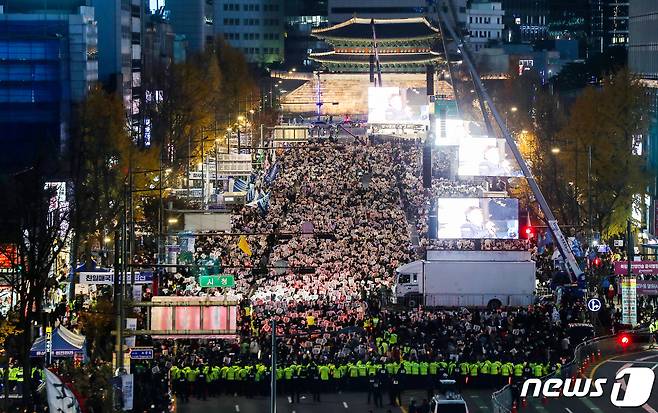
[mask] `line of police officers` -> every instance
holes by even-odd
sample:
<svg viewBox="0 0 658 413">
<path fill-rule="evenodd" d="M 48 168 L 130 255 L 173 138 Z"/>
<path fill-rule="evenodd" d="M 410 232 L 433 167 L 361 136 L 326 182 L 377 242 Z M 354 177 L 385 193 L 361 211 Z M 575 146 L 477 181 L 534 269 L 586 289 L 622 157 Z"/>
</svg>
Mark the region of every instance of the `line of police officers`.
<svg viewBox="0 0 658 413">
<path fill-rule="evenodd" d="M 521 381 L 531 377 L 541 377 L 551 373 L 559 373 L 561 363 L 517 363 L 485 360 L 477 362 L 458 362 L 451 360 L 420 361 L 404 360 L 400 362 L 387 361 L 384 357 L 384 361 L 359 361 L 342 364 L 318 364 L 314 362 L 300 363 L 278 366 L 276 373 L 280 391 L 291 398 L 292 402 L 299 402 L 301 394 L 312 394 L 314 401 L 320 401 L 320 393 L 346 390 L 368 392 L 368 404 L 372 400 L 378 407 L 382 405 L 383 392 L 388 392 L 390 405 L 400 402 L 404 390 L 425 388 L 429 400 L 433 395 L 434 389 L 438 388 L 438 381 L 442 379 L 455 379 L 461 386 L 498 388 L 512 381 Z M 188 402 L 190 394 L 205 400 L 209 396 L 225 394 L 246 396 L 265 395 L 269 393 L 270 369 L 268 365 L 257 363 L 226 366 L 207 365 L 193 366 L 173 366 L 170 370 L 170 377 L 174 392 L 182 403 Z"/>
</svg>

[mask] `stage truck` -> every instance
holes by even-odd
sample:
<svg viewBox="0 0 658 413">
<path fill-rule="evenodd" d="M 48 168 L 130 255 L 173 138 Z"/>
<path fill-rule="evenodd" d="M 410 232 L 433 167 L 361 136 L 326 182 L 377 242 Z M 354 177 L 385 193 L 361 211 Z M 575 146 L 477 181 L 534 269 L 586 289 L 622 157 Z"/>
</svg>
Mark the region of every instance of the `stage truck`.
<svg viewBox="0 0 658 413">
<path fill-rule="evenodd" d="M 536 269 L 528 251 L 427 251 L 427 260 L 419 260 L 400 266 L 396 272 L 396 282 L 394 291 L 397 303 L 412 307 L 420 305 L 431 307 L 473 307 L 494 309 L 503 306 L 527 306 L 534 302 L 535 279 Z"/>
</svg>

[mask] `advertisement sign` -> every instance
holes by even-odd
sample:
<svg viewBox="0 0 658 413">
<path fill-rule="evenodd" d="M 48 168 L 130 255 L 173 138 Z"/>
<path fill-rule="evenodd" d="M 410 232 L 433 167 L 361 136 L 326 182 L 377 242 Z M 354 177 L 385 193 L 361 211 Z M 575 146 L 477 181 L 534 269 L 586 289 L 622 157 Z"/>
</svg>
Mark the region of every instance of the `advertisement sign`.
<svg viewBox="0 0 658 413">
<path fill-rule="evenodd" d="M 45 347 L 46 357 L 46 364 L 50 364 L 51 357 L 52 353 L 52 327 L 48 326 L 50 327 L 46 327 L 46 331 L 45 329 L 46 335 Z"/>
<path fill-rule="evenodd" d="M 637 324 L 637 282 L 635 278 L 631 277 L 622 279 L 622 323 L 634 326 Z"/>
<path fill-rule="evenodd" d="M 632 274 L 639 275 L 658 275 L 658 261 L 631 261 L 631 268 Z M 626 261 L 615 261 L 614 264 L 614 271 L 615 275 L 626 275 L 628 262 Z"/>
<path fill-rule="evenodd" d="M 137 329 L 137 319 L 135 318 L 126 318 L 125 320 L 126 326 L 126 330 L 131 330 L 133 331 Z M 135 346 L 136 337 L 134 336 L 126 336 L 125 339 L 125 344 L 130 348 Z"/>
<path fill-rule="evenodd" d="M 641 280 L 637 279 L 637 295 L 658 295 L 658 280 Z"/>
<path fill-rule="evenodd" d="M 403 124 L 420 124 L 427 123 L 429 118 L 428 101 L 426 94 L 426 89 L 422 88 L 377 87 L 369 87 L 368 92 L 368 123 L 375 123 L 384 124 L 388 123 Z"/>
<path fill-rule="evenodd" d="M 224 305 L 225 301 L 219 297 L 206 297 L 196 299 L 192 297 L 154 297 L 152 301 L 153 305 L 151 312 L 151 329 L 163 331 L 184 330 L 193 335 L 196 330 L 209 330 L 222 331 L 217 335 L 228 335 L 237 333 L 238 323 L 238 305 Z M 180 302 L 180 306 L 175 304 Z M 162 304 L 161 308 L 158 304 Z"/>
<path fill-rule="evenodd" d="M 504 139 L 476 138 L 470 138 L 468 139 L 462 139 L 459 145 L 459 152 L 458 174 L 461 176 L 496 176 L 517 177 L 522 176 L 522 171 L 518 168 Z"/>
<path fill-rule="evenodd" d="M 79 283 L 84 284 L 109 285 L 113 285 L 114 281 L 114 273 L 110 271 L 106 272 L 79 272 Z M 148 271 L 144 272 L 135 272 L 135 284 L 151 284 L 153 281 L 153 272 Z M 127 283 L 131 283 L 131 274 L 128 274 Z M 122 281 L 120 277 L 120 282 Z"/>
<path fill-rule="evenodd" d="M 123 403 L 123 411 L 129 411 L 133 409 L 134 389 L 134 382 L 132 374 L 126 374 L 121 376 L 121 384 Z"/>
<path fill-rule="evenodd" d="M 518 239 L 518 200 L 514 198 L 440 198 L 437 203 L 438 207 L 437 211 L 438 229 L 437 235 L 439 239 L 455 239 L 459 238 L 482 239 Z"/>
</svg>

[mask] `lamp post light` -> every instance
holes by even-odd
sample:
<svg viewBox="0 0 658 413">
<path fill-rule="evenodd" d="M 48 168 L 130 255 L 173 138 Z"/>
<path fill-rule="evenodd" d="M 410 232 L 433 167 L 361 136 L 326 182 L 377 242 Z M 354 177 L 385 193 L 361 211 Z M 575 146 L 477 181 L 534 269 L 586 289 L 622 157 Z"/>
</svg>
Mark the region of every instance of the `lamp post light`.
<svg viewBox="0 0 658 413">
<path fill-rule="evenodd" d="M 587 144 L 587 180 L 588 214 L 588 245 L 592 245 L 593 235 L 592 212 L 592 197 L 591 184 L 592 178 L 591 174 L 592 164 L 592 146 Z M 578 156 L 576 156 L 576 179 L 574 180 L 575 194 L 578 192 Z M 559 154 L 561 152 L 561 148 L 557 146 L 551 147 L 551 153 L 555 155 Z M 568 151 L 579 154 L 584 152 L 576 149 Z"/>
</svg>

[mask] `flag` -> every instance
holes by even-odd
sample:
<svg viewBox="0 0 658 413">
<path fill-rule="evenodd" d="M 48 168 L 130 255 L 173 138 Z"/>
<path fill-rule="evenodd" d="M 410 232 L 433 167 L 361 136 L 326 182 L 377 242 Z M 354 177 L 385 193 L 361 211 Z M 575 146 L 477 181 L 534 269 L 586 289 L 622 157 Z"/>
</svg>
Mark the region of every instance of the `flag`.
<svg viewBox="0 0 658 413">
<path fill-rule="evenodd" d="M 257 201 L 257 205 L 262 215 L 264 215 L 267 213 L 269 206 L 269 199 L 270 195 L 268 192 L 266 195 L 262 197 Z"/>
<path fill-rule="evenodd" d="M 246 236 L 242 235 L 239 240 L 238 244 L 237 244 L 240 249 L 248 256 L 252 256 L 252 252 L 248 243 Z"/>
<path fill-rule="evenodd" d="M 267 184 L 271 184 L 276 178 L 278 174 L 278 162 L 275 162 L 269 170 L 265 177 L 265 181 Z"/>
<path fill-rule="evenodd" d="M 233 185 L 232 192 L 246 192 L 247 186 L 247 182 L 241 179 L 237 178 L 235 178 L 233 182 Z"/>
<path fill-rule="evenodd" d="M 81 409 L 77 399 L 73 393 L 61 380 L 58 376 L 49 370 L 45 368 L 46 388 L 46 392 L 49 409 L 51 412 L 72 413 L 80 413 Z"/>
<path fill-rule="evenodd" d="M 252 182 L 251 184 L 250 182 L 246 197 L 246 201 L 247 203 L 252 202 L 256 197 L 256 193 L 255 186 Z"/>
</svg>

